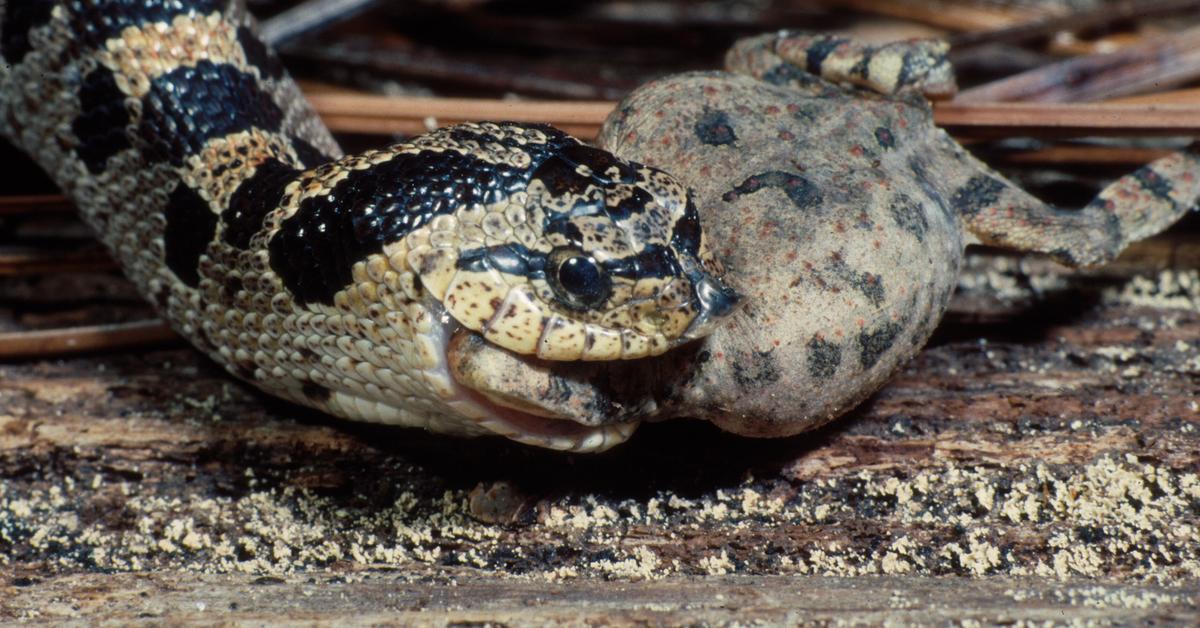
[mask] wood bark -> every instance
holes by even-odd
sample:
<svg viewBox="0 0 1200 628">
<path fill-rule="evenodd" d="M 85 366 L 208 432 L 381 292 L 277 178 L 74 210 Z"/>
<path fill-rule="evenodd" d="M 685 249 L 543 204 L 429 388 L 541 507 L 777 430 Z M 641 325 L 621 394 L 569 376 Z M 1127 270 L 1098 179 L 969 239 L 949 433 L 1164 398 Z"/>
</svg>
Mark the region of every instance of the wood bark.
<svg viewBox="0 0 1200 628">
<path fill-rule="evenodd" d="M 930 346 L 865 405 L 821 431 L 783 440 L 747 441 L 686 420 L 645 426 L 632 442 L 601 456 L 571 456 L 533 450 L 495 439 L 466 441 L 332 419 L 261 396 L 183 346 L 0 366 L 0 620 L 319 620 L 360 623 L 718 623 L 737 620 L 853 619 L 857 621 L 1038 620 L 1193 621 L 1200 617 L 1200 283 L 1195 270 L 1160 270 L 1166 264 L 1195 268 L 1194 232 L 1141 248 L 1102 273 L 1068 274 L 1043 261 L 984 254 L 972 256 L 950 312 Z M 98 295 L 126 293 L 116 277 L 82 282 Z M 38 292 L 37 278 L 4 284 L 7 294 Z"/>
</svg>

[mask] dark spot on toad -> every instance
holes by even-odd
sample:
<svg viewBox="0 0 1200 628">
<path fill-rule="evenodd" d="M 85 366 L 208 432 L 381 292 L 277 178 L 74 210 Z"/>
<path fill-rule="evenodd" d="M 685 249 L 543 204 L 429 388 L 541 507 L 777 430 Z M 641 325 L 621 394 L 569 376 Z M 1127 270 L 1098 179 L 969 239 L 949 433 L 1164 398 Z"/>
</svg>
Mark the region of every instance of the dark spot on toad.
<svg viewBox="0 0 1200 628">
<path fill-rule="evenodd" d="M 1003 182 L 985 174 L 974 176 L 954 193 L 950 202 L 957 213 L 964 216 L 972 216 L 997 204 L 1006 186 Z"/>
<path fill-rule="evenodd" d="M 694 129 L 696 135 L 704 144 L 716 146 L 733 144 L 738 139 L 727 112 L 707 109 L 696 123 Z"/>
<path fill-rule="evenodd" d="M 868 370 L 873 367 L 884 353 L 890 349 L 901 331 L 901 326 L 894 322 L 887 322 L 870 332 L 864 331 L 859 334 L 859 342 L 861 347 L 860 362 L 863 370 Z"/>
<path fill-rule="evenodd" d="M 1133 177 L 1144 189 L 1159 199 L 1174 202 L 1170 195 L 1173 189 L 1171 181 L 1163 177 L 1150 166 L 1145 166 L 1134 173 Z"/>
<path fill-rule="evenodd" d="M 782 375 L 776 359 L 771 350 L 767 351 L 752 351 L 749 355 L 744 354 L 732 362 L 734 378 L 738 385 L 744 388 L 756 387 L 760 388 L 778 381 Z"/>
<path fill-rule="evenodd" d="M 825 340 L 816 335 L 809 342 L 808 366 L 809 372 L 812 377 L 820 379 L 826 379 L 834 375 L 841 360 L 841 348 L 836 344 Z"/>
<path fill-rule="evenodd" d="M 765 188 L 774 188 L 782 190 L 788 197 L 796 208 L 800 210 L 807 210 L 815 208 L 821 205 L 823 201 L 823 196 L 818 188 L 806 178 L 796 174 L 779 171 L 768 171 L 750 177 L 730 191 L 725 193 L 722 198 L 727 202 L 731 202 L 738 198 L 761 190 Z"/>
<path fill-rule="evenodd" d="M 895 147 L 895 138 L 890 129 L 883 127 L 877 127 L 874 132 L 876 139 L 880 146 L 886 149 L 891 149 Z"/>
<path fill-rule="evenodd" d="M 928 224 L 922 206 L 906 194 L 896 194 L 889 205 L 889 210 L 897 226 L 910 233 L 919 241 L 923 241 L 928 228 Z"/>
</svg>

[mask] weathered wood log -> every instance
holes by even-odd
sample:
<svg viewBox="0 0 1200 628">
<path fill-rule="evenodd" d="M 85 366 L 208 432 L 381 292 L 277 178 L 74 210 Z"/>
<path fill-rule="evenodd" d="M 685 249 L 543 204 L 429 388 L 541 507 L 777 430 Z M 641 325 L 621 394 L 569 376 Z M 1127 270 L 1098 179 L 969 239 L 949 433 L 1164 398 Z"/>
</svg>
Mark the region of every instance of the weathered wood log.
<svg viewBox="0 0 1200 628">
<path fill-rule="evenodd" d="M 863 408 L 819 432 L 777 442 L 740 439 L 689 421 L 647 426 L 630 443 L 602 456 L 563 456 L 491 440 L 464 441 L 331 419 L 257 395 L 187 348 L 0 365 L 0 588 L 0 619 L 240 619 L 536 622 L 608 618 L 616 623 L 818 618 L 941 620 L 962 617 L 997 621 L 1108 618 L 1131 622 L 1200 618 L 1200 279 L 1192 269 L 1129 280 L 1129 272 L 1196 255 L 1186 242 L 1147 246 L 1103 274 L 1061 274 L 1048 262 L 976 255 L 935 342 Z"/>
</svg>

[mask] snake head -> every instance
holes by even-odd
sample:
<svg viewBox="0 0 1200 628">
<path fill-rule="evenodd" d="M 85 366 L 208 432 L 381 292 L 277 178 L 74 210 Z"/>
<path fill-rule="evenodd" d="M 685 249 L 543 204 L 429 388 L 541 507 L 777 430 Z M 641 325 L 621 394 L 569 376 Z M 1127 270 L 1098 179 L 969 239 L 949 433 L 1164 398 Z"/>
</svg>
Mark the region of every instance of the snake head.
<svg viewBox="0 0 1200 628">
<path fill-rule="evenodd" d="M 717 276 L 717 269 L 705 242 L 696 208 L 685 188 L 668 173 L 618 158 L 609 153 L 572 140 L 533 165 L 527 185 L 500 202 L 430 224 L 429 242 L 457 240 L 457 247 L 418 247 L 409 261 L 423 283 L 458 323 L 509 351 L 551 360 L 615 360 L 657 355 L 684 342 L 704 336 L 736 309 L 740 297 Z"/>
</svg>

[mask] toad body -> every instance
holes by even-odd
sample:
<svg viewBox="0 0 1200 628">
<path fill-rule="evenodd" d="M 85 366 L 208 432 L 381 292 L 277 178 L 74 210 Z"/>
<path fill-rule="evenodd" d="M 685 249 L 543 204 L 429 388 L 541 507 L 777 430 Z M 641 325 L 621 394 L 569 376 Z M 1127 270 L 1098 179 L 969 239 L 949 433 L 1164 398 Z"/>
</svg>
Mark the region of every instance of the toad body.
<svg viewBox="0 0 1200 628">
<path fill-rule="evenodd" d="M 567 413 L 596 424 L 687 416 L 708 420 L 733 433 L 763 437 L 786 436 L 812 429 L 845 413 L 875 391 L 925 344 L 943 314 L 955 285 L 965 244 L 978 243 L 1049 255 L 1071 267 L 1106 263 L 1131 242 L 1161 231 L 1193 207 L 1200 192 L 1200 159 L 1194 147 L 1172 154 L 1114 182 L 1082 210 L 1063 210 L 1042 203 L 977 160 L 934 124 L 928 98 L 953 94 L 954 82 L 944 42 L 910 41 L 876 47 L 833 36 L 783 32 L 742 40 L 727 54 L 727 72 L 701 72 L 668 77 L 638 89 L 618 105 L 601 132 L 600 145 L 622 156 L 671 172 L 693 190 L 703 226 L 730 279 L 745 296 L 745 305 L 725 326 L 706 339 L 657 358 L 618 365 L 519 364 L 501 351 L 459 352 L 455 376 L 502 397 L 536 398 L 546 412 Z"/>
</svg>

